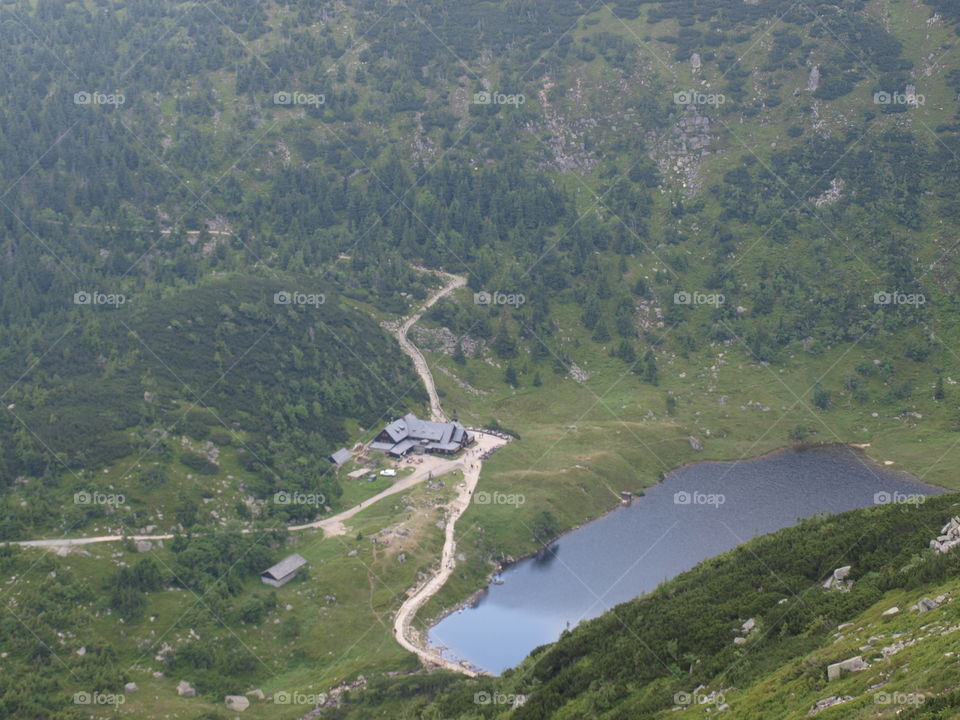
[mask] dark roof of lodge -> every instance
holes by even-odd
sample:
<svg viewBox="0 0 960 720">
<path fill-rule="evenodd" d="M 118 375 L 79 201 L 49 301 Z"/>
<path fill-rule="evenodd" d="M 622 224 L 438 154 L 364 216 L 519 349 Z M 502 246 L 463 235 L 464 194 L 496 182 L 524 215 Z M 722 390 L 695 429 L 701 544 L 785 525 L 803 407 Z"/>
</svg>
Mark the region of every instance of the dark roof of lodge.
<svg viewBox="0 0 960 720">
<path fill-rule="evenodd" d="M 349 450 L 342 448 L 330 455 L 330 460 L 339 466 L 347 462 L 352 459 L 352 455 Z"/>
<path fill-rule="evenodd" d="M 469 436 L 464 426 L 457 422 L 438 422 L 420 419 L 411 412 L 406 415 L 388 424 L 383 430 L 392 442 L 378 441 L 371 443 L 371 448 L 377 450 L 389 450 L 396 453 L 403 453 L 418 443 L 429 449 L 438 449 L 448 451 L 456 451 Z"/>
<path fill-rule="evenodd" d="M 295 553 L 285 558 L 262 573 L 262 575 L 267 575 L 274 579 L 279 580 L 294 572 L 308 563 L 301 555 Z"/>
</svg>

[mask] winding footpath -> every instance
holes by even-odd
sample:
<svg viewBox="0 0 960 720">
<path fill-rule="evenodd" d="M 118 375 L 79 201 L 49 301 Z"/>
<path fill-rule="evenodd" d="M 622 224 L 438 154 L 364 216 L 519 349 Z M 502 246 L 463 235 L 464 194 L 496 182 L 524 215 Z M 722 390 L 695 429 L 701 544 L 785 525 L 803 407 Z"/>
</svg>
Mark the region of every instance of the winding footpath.
<svg viewBox="0 0 960 720">
<path fill-rule="evenodd" d="M 456 551 L 455 528 L 456 522 L 469 505 L 480 476 L 481 456 L 506 444 L 505 440 L 492 434 L 476 432 L 476 444 L 459 458 L 448 462 L 452 465 L 446 472 L 456 469 L 463 470 L 464 479 L 457 487 L 457 496 L 448 504 L 445 525 L 445 537 L 438 570 L 429 578 L 411 590 L 395 616 L 394 635 L 399 644 L 409 651 L 415 653 L 426 666 L 438 666 L 474 677 L 478 672 L 445 658 L 428 644 L 413 625 L 418 610 L 442 588 L 456 567 Z M 421 308 L 401 322 L 394 334 L 403 351 L 411 358 L 430 398 L 431 420 L 445 423 L 448 419 L 441 406 L 433 378 L 423 354 L 408 338 L 409 331 L 430 307 L 443 297 L 467 284 L 465 277 L 439 272 L 447 280 L 442 288 L 430 296 Z M 435 477 L 442 472 L 438 466 L 427 473 Z"/>
<path fill-rule="evenodd" d="M 394 635 L 399 644 L 416 655 L 428 666 L 438 666 L 473 677 L 477 675 L 476 671 L 445 658 L 421 638 L 413 623 L 419 609 L 442 588 L 456 567 L 455 523 L 469 505 L 480 476 L 482 457 L 506 444 L 507 440 L 496 435 L 475 430 L 475 443 L 459 457 L 451 459 L 438 456 L 424 456 L 412 474 L 398 479 L 391 487 L 349 509 L 330 517 L 305 524 L 288 526 L 287 531 L 296 532 L 320 528 L 326 537 L 347 534 L 345 522 L 364 509 L 387 497 L 406 491 L 425 480 L 460 470 L 465 477 L 457 487 L 457 495 L 447 506 L 444 541 L 438 570 L 425 581 L 408 591 L 408 596 L 399 609 L 394 622 Z M 403 352 L 410 357 L 429 395 L 431 420 L 446 423 L 447 417 L 441 406 L 432 375 L 423 353 L 408 339 L 408 332 L 436 302 L 467 283 L 466 278 L 443 272 L 416 268 L 441 275 L 446 281 L 442 287 L 433 293 L 417 311 L 402 320 L 393 332 Z M 30 540 L 11 543 L 27 547 L 59 548 L 125 540 L 142 541 L 170 540 L 174 534 L 153 534 L 149 535 L 104 535 L 91 537 Z M 255 532 L 250 528 L 244 528 L 241 533 Z"/>
<path fill-rule="evenodd" d="M 429 395 L 431 420 L 438 422 L 447 422 L 448 419 L 442 409 L 430 369 L 422 353 L 408 338 L 409 331 L 420 319 L 427 310 L 443 297 L 449 294 L 458 288 L 466 286 L 468 280 L 464 277 L 458 276 L 440 271 L 431 271 L 442 276 L 446 281 L 443 287 L 431 295 L 417 312 L 404 319 L 394 333 L 404 353 L 410 357 L 414 364 L 417 372 L 420 376 Z"/>
</svg>

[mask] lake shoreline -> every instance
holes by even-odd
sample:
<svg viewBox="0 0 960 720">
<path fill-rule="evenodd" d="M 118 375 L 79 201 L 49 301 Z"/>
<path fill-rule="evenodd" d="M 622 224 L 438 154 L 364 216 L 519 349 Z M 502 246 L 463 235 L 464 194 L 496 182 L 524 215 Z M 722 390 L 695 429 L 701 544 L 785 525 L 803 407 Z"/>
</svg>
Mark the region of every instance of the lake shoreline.
<svg viewBox="0 0 960 720">
<path fill-rule="evenodd" d="M 808 450 L 841 449 L 850 451 L 854 461 L 860 464 L 872 474 L 878 469 L 888 476 L 895 475 L 904 483 L 913 485 L 929 494 L 942 494 L 950 489 L 924 482 L 909 472 L 883 465 L 867 453 L 868 444 L 860 444 L 824 441 L 795 443 L 770 450 L 759 455 L 731 460 L 715 459 L 693 459 L 660 474 L 652 484 L 639 493 L 633 493 L 630 502 L 620 502 L 594 517 L 569 528 L 540 547 L 519 557 L 511 557 L 500 563 L 485 576 L 482 586 L 465 598 L 435 614 L 425 621 L 422 626 L 425 637 L 429 638 L 429 633 L 451 615 L 476 607 L 491 590 L 497 577 L 522 562 L 539 556 L 551 547 L 576 531 L 610 516 L 618 510 L 628 508 L 645 495 L 646 490 L 662 485 L 672 474 L 697 466 L 712 464 L 734 465 L 738 463 L 754 462 L 789 453 L 800 453 Z"/>
</svg>

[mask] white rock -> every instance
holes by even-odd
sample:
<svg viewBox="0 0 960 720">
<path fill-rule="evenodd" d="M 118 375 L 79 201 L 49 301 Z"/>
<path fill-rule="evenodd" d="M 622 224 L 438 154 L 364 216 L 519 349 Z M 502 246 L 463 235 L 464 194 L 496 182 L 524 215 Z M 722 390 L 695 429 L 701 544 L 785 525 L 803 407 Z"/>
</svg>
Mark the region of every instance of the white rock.
<svg viewBox="0 0 960 720">
<path fill-rule="evenodd" d="M 243 712 L 249 707 L 250 703 L 249 699 L 243 696 L 235 695 L 228 695 L 223 699 L 228 710 L 239 712 Z"/>
</svg>

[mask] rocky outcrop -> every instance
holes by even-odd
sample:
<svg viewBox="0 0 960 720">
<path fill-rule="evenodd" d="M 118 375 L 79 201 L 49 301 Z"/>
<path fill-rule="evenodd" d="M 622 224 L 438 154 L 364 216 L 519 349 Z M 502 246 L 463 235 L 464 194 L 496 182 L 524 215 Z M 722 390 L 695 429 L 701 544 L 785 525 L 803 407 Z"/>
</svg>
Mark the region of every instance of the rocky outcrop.
<svg viewBox="0 0 960 720">
<path fill-rule="evenodd" d="M 848 592 L 853 585 L 853 581 L 848 579 L 849 574 L 851 570 L 851 566 L 844 566 L 834 570 L 831 576 L 823 583 L 823 587 L 828 590 L 838 590 L 842 592 Z"/>
<path fill-rule="evenodd" d="M 197 696 L 197 692 L 193 685 L 186 681 L 180 681 L 177 686 L 177 692 L 179 696 L 192 698 Z"/>
<path fill-rule="evenodd" d="M 951 518 L 948 523 L 943 526 L 940 536 L 930 541 L 930 547 L 937 553 L 945 553 L 949 551 L 960 544 L 960 516 Z"/>
<path fill-rule="evenodd" d="M 922 598 L 918 603 L 910 608 L 922 614 L 938 608 L 947 600 L 947 595 L 942 594 L 933 599 L 926 597 Z"/>
<path fill-rule="evenodd" d="M 813 716 L 830 707 L 847 702 L 854 699 L 852 696 L 831 696 L 822 700 L 818 701 L 816 705 L 808 712 L 808 716 Z"/>
<path fill-rule="evenodd" d="M 700 171 L 704 159 L 711 154 L 710 146 L 714 138 L 709 117 L 701 112 L 697 105 L 688 105 L 683 108 L 676 123 L 662 132 L 649 134 L 646 139 L 651 151 L 651 155 L 663 175 L 678 182 L 680 187 L 684 187 L 686 196 L 695 195 L 701 184 Z"/>
</svg>

